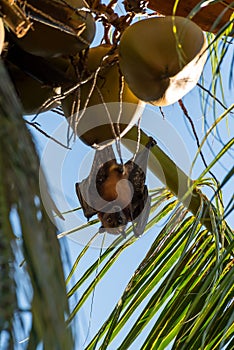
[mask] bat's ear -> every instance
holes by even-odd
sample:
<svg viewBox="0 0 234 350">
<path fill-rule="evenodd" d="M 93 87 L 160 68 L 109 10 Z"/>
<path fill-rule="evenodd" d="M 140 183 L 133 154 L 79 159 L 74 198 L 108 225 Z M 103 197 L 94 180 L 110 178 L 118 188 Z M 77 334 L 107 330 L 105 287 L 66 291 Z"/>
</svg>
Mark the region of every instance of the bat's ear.
<svg viewBox="0 0 234 350">
<path fill-rule="evenodd" d="M 105 231 L 105 229 L 103 225 L 101 226 L 100 227 L 98 232 L 100 233 L 104 233 Z"/>
</svg>

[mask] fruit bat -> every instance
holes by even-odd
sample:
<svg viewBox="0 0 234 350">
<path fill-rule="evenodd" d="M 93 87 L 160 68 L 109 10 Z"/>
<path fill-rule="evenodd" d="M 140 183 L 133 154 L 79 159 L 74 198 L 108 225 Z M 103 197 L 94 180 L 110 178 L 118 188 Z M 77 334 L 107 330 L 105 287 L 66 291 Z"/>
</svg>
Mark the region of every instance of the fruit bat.
<svg viewBox="0 0 234 350">
<path fill-rule="evenodd" d="M 97 215 L 101 223 L 100 232 L 106 232 L 114 234 L 122 234 L 125 238 L 125 229 L 128 222 L 132 222 L 133 226 L 134 235 L 138 237 L 142 235 L 146 226 L 150 210 L 150 198 L 147 187 L 145 184 L 149 150 L 157 143 L 150 137 L 149 141 L 143 149 L 137 153 L 135 157 L 131 159 L 124 164 L 117 163 L 112 146 L 106 146 L 104 149 L 96 150 L 91 170 L 89 176 L 75 185 L 77 195 L 83 210 L 85 217 L 89 220 L 93 215 Z"/>
</svg>

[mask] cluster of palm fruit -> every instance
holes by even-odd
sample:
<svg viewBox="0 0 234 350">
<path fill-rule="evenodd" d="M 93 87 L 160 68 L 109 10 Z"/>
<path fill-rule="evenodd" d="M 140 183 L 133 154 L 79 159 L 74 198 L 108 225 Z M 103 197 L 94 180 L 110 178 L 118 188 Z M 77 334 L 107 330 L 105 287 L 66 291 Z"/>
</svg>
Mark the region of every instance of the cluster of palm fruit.
<svg viewBox="0 0 234 350">
<path fill-rule="evenodd" d="M 198 25 L 186 18 L 173 16 L 147 18 L 129 25 L 133 17 L 133 12 L 127 12 L 125 16 L 120 17 L 109 7 L 97 2 L 81 0 L 20 0 L 16 1 L 2 0 L 1 5 L 2 20 L 0 17 L 0 51 L 10 75 L 22 105 L 25 114 L 33 114 L 60 106 L 73 131 L 87 144 L 93 146 L 121 136 L 138 120 L 145 102 L 160 106 L 170 105 L 180 99 L 195 86 L 202 72 L 206 57 L 206 43 L 204 34 Z M 105 29 L 105 44 L 89 48 L 95 36 L 95 20 L 101 20 Z M 109 35 L 108 30 L 112 25 L 115 29 L 114 35 Z M 125 9 L 129 3 L 125 1 Z"/>
</svg>

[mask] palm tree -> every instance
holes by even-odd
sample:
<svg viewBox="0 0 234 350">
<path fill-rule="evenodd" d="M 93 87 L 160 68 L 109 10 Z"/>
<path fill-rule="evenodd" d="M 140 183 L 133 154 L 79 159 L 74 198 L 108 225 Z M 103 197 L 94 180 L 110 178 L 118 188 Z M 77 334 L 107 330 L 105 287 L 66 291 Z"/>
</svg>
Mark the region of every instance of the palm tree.
<svg viewBox="0 0 234 350">
<path fill-rule="evenodd" d="M 119 299 L 107 318 L 85 346 L 85 349 L 108 349 L 117 339 L 116 348 L 123 350 L 129 349 L 143 332 L 144 338 L 138 347 L 142 349 L 195 349 L 232 349 L 234 344 L 233 333 L 233 279 L 234 275 L 233 258 L 234 241 L 233 231 L 227 223 L 233 208 L 233 192 L 230 183 L 234 170 L 233 166 L 226 170 L 225 177 L 217 179 L 211 170 L 222 163 L 222 158 L 229 154 L 232 160 L 233 135 L 226 139 L 219 134 L 218 126 L 224 121 L 232 118 L 233 105 L 228 106 L 224 95 L 228 92 L 222 84 L 222 70 L 225 57 L 231 50 L 233 18 L 223 24 L 217 20 L 217 34 L 208 33 L 209 49 L 209 60 L 212 77 L 210 90 L 204 87 L 203 80 L 199 84 L 201 108 L 205 116 L 212 113 L 213 121 L 210 126 L 205 122 L 203 140 L 199 140 L 193 123 L 183 101 L 178 104 L 192 127 L 197 143 L 197 150 L 193 165 L 198 157 L 202 157 L 203 167 L 200 175 L 193 181 L 158 145 L 153 148 L 148 167 L 165 185 L 151 190 L 151 212 L 145 231 L 154 230 L 155 236 L 142 259 L 127 283 Z M 127 231 L 127 238 L 118 237 L 107 248 L 102 247 L 100 255 L 79 278 L 75 273 L 81 260 L 88 252 L 90 242 L 80 251 L 66 279 L 64 269 L 65 246 L 59 243 L 55 227 L 48 217 L 41 201 L 38 176 L 39 160 L 32 136 L 22 115 L 21 107 L 3 59 L 0 64 L 1 85 L 0 102 L 0 249 L 0 344 L 3 349 L 17 349 L 20 340 L 25 340 L 26 349 L 36 349 L 40 343 L 46 349 L 74 349 L 79 333 L 72 329 L 74 318 L 79 316 L 82 307 L 113 266 L 118 263 L 122 253 L 136 242 L 137 238 L 133 236 L 131 226 Z M 100 1 L 87 1 L 99 20 L 105 9 L 110 16 L 104 23 L 105 28 L 116 25 L 117 21 L 113 23 L 113 0 L 108 8 L 100 7 Z M 210 147 L 209 135 L 213 135 L 220 147 L 207 164 L 204 146 Z M 139 137 L 139 128 L 133 127 L 122 141 L 131 151 L 131 146 L 125 139 L 136 141 Z M 195 1 L 194 14 L 198 15 L 204 2 Z M 82 228 L 96 225 L 96 219 L 74 230 L 82 232 Z M 230 192 L 230 200 L 223 199 L 222 191 L 228 187 Z M 147 144 L 147 135 L 141 130 L 141 144 Z M 78 302 L 69 308 L 70 297 L 78 297 Z M 125 1 L 125 8 L 141 2 Z M 157 7 L 158 11 L 164 14 L 169 10 Z M 12 9 L 7 1 L 2 1 L 3 6 Z M 149 8 L 156 9 L 153 1 L 149 1 Z M 163 177 L 155 164 L 159 164 L 164 173 Z M 139 5 L 134 11 L 144 11 Z M 234 83 L 230 70 L 230 85 Z M 24 322 L 28 314 L 31 321 Z M 173 1 L 175 11 L 177 4 Z M 158 223 L 162 226 L 156 229 Z M 82 287 L 84 291 L 80 297 Z M 229 7 L 233 8 L 231 1 Z"/>
</svg>

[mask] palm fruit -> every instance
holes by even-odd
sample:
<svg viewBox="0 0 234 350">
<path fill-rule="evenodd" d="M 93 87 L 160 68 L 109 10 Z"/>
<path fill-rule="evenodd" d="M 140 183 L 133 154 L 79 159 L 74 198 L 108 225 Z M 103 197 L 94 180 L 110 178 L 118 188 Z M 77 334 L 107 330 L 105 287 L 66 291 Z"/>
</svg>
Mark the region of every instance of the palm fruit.
<svg viewBox="0 0 234 350">
<path fill-rule="evenodd" d="M 3 47 L 5 35 L 4 27 L 2 19 L 0 17 L 0 54 L 1 54 Z"/>
<path fill-rule="evenodd" d="M 112 47 L 111 45 L 102 45 L 89 49 L 87 60 L 85 64 L 88 76 L 95 73 L 98 68 L 101 67 L 98 73 L 95 86 L 94 83 L 94 78 L 82 85 L 75 93 L 70 95 L 62 101 L 62 106 L 65 116 L 70 119 L 70 124 L 83 142 L 91 146 L 96 147 L 101 144 L 111 143 L 117 137 L 121 137 L 136 123 L 140 116 L 144 105 L 132 92 L 124 80 L 122 86 L 121 82 L 118 64 L 118 56 L 116 52 L 109 54 Z M 78 82 L 75 79 L 74 67 L 70 66 L 69 76 L 74 76 L 74 84 Z M 79 114 L 75 113 L 79 105 Z M 121 87 L 124 88 L 121 95 Z"/>
<path fill-rule="evenodd" d="M 75 10 L 86 6 L 82 0 L 67 0 L 65 5 L 64 1 L 57 0 L 30 0 L 25 4 L 30 18 L 30 14 L 34 14 L 33 19 L 32 17 L 33 24 L 25 36 L 19 39 L 19 38 L 14 37 L 14 39 L 21 48 L 32 54 L 44 57 L 56 57 L 64 55 L 74 55 L 89 46 L 93 39 L 95 34 L 95 22 L 91 14 L 82 10 Z"/>
<path fill-rule="evenodd" d="M 41 111 L 42 104 L 50 98 L 56 95 L 56 91 L 53 87 L 44 85 L 40 82 L 24 72 L 15 65 L 9 62 L 6 62 L 6 66 L 7 68 L 22 106 L 23 112 L 25 115 L 29 115 L 38 113 L 39 111 L 43 112 L 47 110 L 51 109 L 57 106 L 57 103 L 54 103 Z"/>
<path fill-rule="evenodd" d="M 200 27 L 187 18 L 167 16 L 169 17 L 156 17 L 142 20 L 133 24 L 125 30 L 120 40 L 119 51 L 120 68 L 130 88 L 137 97 L 154 105 L 163 106 L 169 105 L 179 100 L 193 88 L 197 83 L 202 72 L 206 59 L 206 42 L 204 34 Z"/>
</svg>

